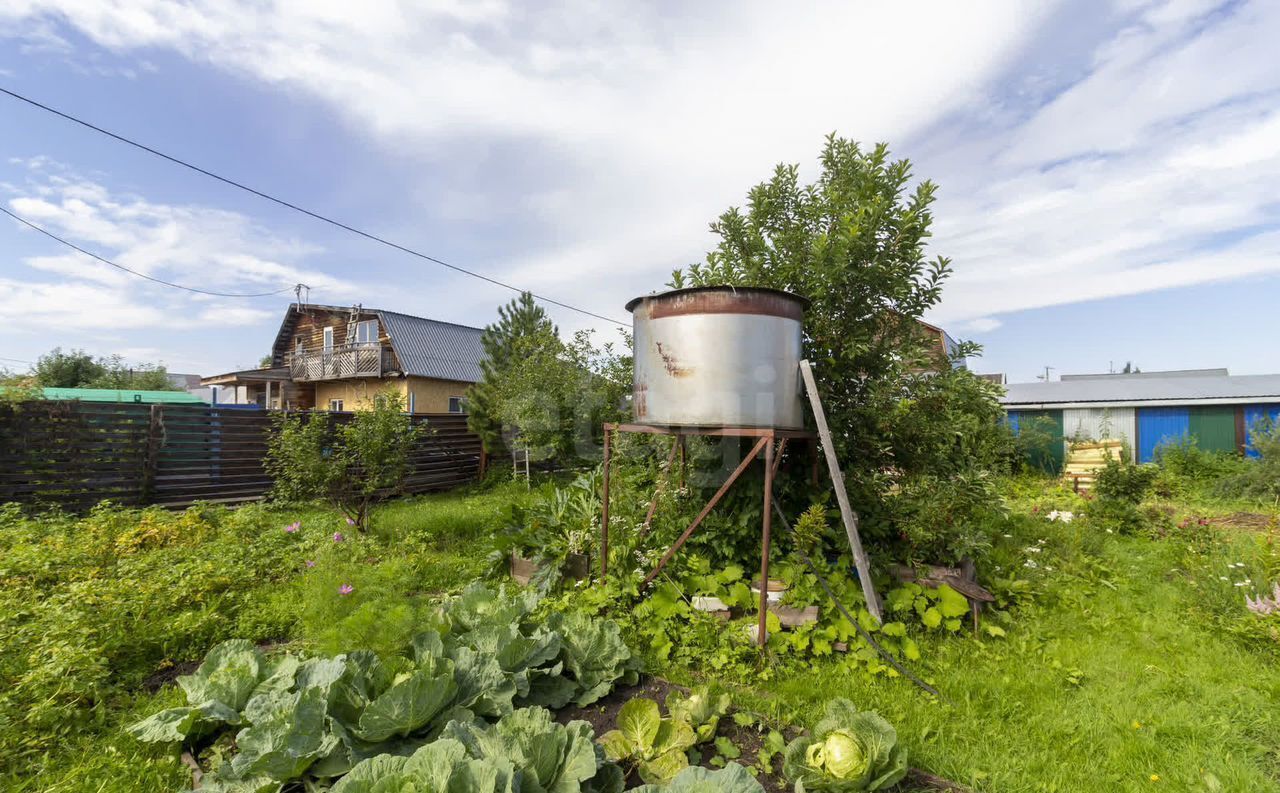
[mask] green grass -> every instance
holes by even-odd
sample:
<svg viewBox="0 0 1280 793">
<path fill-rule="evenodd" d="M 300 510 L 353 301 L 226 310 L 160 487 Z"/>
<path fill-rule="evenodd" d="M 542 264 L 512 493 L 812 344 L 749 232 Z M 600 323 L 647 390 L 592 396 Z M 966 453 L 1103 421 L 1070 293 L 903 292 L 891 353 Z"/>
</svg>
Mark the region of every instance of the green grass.
<svg viewBox="0 0 1280 793">
<path fill-rule="evenodd" d="M 1200 544 L 1176 532 L 1162 539 L 1099 534 L 1096 528 L 1041 522 L 1047 544 L 1034 601 L 1016 612 L 1003 639 L 934 635 L 920 636 L 923 659 L 912 665 L 946 697 L 936 702 L 902 678 L 869 677 L 824 660 L 780 675 L 769 683 L 738 687 L 737 704 L 801 725 L 815 719 L 828 697 L 844 696 L 891 719 L 911 753 L 912 764 L 984 791 L 1280 791 L 1280 649 L 1232 629 L 1242 623 L 1239 592 L 1217 578 L 1232 560 L 1248 560 L 1253 576 L 1280 575 L 1265 535 L 1236 529 Z M 149 694 L 140 683 L 159 667 L 200 658 L 214 641 L 234 635 L 328 649 L 354 644 L 397 643 L 438 593 L 457 590 L 485 571 L 486 535 L 502 521 L 510 503 L 530 497 L 521 484 L 402 500 L 378 512 L 372 536 L 332 543 L 332 531 L 350 531 L 325 509 L 213 511 L 205 520 L 174 523 L 182 530 L 103 562 L 104 549 L 128 545 L 137 525 L 184 520 L 179 516 L 28 520 L 0 513 L 0 675 L 10 707 L 0 713 L 0 774 L 7 791 L 178 790 L 190 778 L 173 753 L 140 745 L 122 733 L 122 725 L 179 699 L 172 685 Z M 80 636 L 81 649 L 108 664 L 97 695 L 65 706 L 79 720 L 42 738 L 21 722 L 20 679 L 48 652 L 48 636 Z M 1014 483 L 1014 508 L 1079 508 L 1080 499 L 1037 481 Z M 1238 503 L 1174 500 L 1172 523 L 1186 515 L 1226 515 L 1240 510 Z M 1020 536 L 997 551 L 1006 564 L 1019 563 Z M 678 680 L 694 679 L 698 669 L 657 669 Z M 336 594 L 337 583 L 353 582 L 355 593 L 347 599 Z M 294 519 L 304 526 L 298 535 L 283 535 L 282 527 Z M 80 609 L 71 595 L 102 599 Z M 67 680 L 79 680 L 83 670 L 72 666 Z"/>
<path fill-rule="evenodd" d="M 829 664 L 755 694 L 763 699 L 776 696 L 807 720 L 817 714 L 826 697 L 840 695 L 880 712 L 898 726 L 916 764 L 987 791 L 1195 790 L 1256 791 L 1280 790 L 1280 677 L 1275 670 L 1276 657 L 1250 651 L 1192 615 L 1187 588 L 1170 572 L 1174 561 L 1168 551 L 1140 538 L 1119 538 L 1107 544 L 1104 558 L 1116 565 L 1108 585 L 1064 585 L 1053 603 L 1024 610 L 1004 639 L 941 639 L 925 645 L 923 671 L 946 698 L 936 703 L 906 682 L 829 673 Z"/>
<path fill-rule="evenodd" d="M 174 758 L 139 745 L 120 730 L 156 706 L 143 681 L 167 667 L 199 660 L 215 642 L 234 637 L 335 651 L 354 646 L 395 646 L 415 631 L 422 611 L 438 594 L 459 589 L 485 572 L 488 533 L 499 524 L 512 502 L 530 497 L 523 485 L 505 485 L 486 490 L 467 490 L 400 500 L 377 511 L 370 535 L 360 536 L 332 511 L 321 507 L 288 508 L 254 505 L 234 510 L 201 507 L 182 514 L 148 510 L 102 509 L 82 518 L 53 514 L 30 518 L 11 508 L 0 509 L 0 776 L 5 790 L 177 790 L 184 775 Z M 356 587 L 349 597 L 337 592 L 343 582 Z M 288 534 L 283 528 L 298 520 L 300 531 Z"/>
</svg>

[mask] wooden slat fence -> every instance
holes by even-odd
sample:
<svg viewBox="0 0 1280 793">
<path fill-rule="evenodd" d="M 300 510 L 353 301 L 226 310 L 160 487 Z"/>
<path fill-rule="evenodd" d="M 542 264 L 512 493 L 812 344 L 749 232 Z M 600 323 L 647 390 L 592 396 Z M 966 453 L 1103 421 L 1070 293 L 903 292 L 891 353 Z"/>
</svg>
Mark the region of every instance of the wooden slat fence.
<svg viewBox="0 0 1280 793">
<path fill-rule="evenodd" d="M 263 466 L 273 417 L 268 412 L 192 405 L 34 401 L 0 406 L 0 503 L 11 501 L 85 509 L 105 499 L 131 505 L 155 504 L 178 508 L 200 501 L 232 503 L 261 499 L 272 483 Z M 404 492 L 417 493 L 446 489 L 474 481 L 480 473 L 482 451 L 479 438 L 468 430 L 464 414 L 434 414 L 412 417 L 430 428 L 411 453 L 412 471 L 404 480 Z M 351 420 L 350 414 L 314 413 L 311 418 L 340 423 Z"/>
</svg>

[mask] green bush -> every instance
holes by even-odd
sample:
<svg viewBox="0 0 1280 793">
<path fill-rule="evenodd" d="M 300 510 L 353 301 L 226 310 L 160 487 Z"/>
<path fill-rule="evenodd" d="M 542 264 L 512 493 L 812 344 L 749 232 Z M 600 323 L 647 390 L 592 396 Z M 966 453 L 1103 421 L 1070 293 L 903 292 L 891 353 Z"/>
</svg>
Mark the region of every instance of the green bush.
<svg viewBox="0 0 1280 793">
<path fill-rule="evenodd" d="M 1265 416 L 1251 427 L 1251 448 L 1259 454 L 1258 459 L 1249 461 L 1238 473 L 1220 482 L 1219 491 L 1223 495 L 1270 500 L 1280 498 L 1280 424 Z"/>
<path fill-rule="evenodd" d="M 953 564 L 966 557 L 976 559 L 984 557 L 991 548 L 992 538 L 1003 530 L 1003 521 L 1007 514 L 993 477 L 983 471 L 972 471 L 945 478 L 927 475 L 912 477 L 903 482 L 898 493 L 889 499 L 889 512 L 901 538 L 907 545 L 905 556 L 911 561 Z"/>
<path fill-rule="evenodd" d="M 1121 502 L 1133 505 L 1139 504 L 1150 492 L 1159 470 L 1155 465 L 1134 465 L 1126 459 L 1120 459 L 1109 457 L 1105 466 L 1097 471 L 1093 491 L 1098 500 Z"/>
</svg>

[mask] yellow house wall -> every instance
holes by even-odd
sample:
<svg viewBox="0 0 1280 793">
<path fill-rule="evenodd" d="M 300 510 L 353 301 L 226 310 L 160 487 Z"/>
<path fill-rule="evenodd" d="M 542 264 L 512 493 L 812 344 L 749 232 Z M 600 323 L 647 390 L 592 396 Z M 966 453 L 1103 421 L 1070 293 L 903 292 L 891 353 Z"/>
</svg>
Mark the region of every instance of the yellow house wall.
<svg viewBox="0 0 1280 793">
<path fill-rule="evenodd" d="M 316 383 L 315 406 L 317 410 L 328 411 L 331 399 L 342 399 L 344 412 L 373 408 L 374 399 L 377 395 L 389 391 L 405 396 L 404 380 L 381 380 L 369 378 L 356 380 L 322 381 Z"/>
<path fill-rule="evenodd" d="M 315 405 L 317 410 L 328 411 L 330 399 L 342 399 L 344 411 L 367 409 L 372 407 L 374 398 L 379 394 L 391 391 L 403 397 L 406 410 L 409 404 L 409 393 L 413 394 L 413 413 L 448 413 L 450 396 L 464 396 L 471 383 L 416 377 L 408 377 L 391 380 L 367 379 L 317 382 L 315 386 Z"/>
<path fill-rule="evenodd" d="M 455 396 L 464 396 L 471 383 L 455 381 L 441 380 L 410 376 L 403 381 L 407 384 L 406 401 L 410 390 L 414 396 L 414 413 L 449 413 L 449 398 Z"/>
</svg>

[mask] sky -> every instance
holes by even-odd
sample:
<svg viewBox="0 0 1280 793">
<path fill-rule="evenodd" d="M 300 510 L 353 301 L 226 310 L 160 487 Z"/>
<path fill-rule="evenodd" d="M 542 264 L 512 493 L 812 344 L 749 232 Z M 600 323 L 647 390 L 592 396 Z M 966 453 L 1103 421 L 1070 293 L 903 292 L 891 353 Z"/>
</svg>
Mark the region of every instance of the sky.
<svg viewBox="0 0 1280 793">
<path fill-rule="evenodd" d="M 970 366 L 1023 382 L 1045 373 L 1108 371 L 1130 361 L 1144 370 L 1225 366 L 1236 374 L 1280 372 L 1280 2 L 733 3 L 327 2 L 312 0 L 9 0 L 0 7 L 0 86 L 302 206 L 467 269 L 624 322 L 627 299 L 663 288 L 672 270 L 702 259 L 714 243 L 707 224 L 785 161 L 812 178 L 824 136 L 832 132 L 870 145 L 882 140 L 939 188 L 929 253 L 951 257 L 953 274 L 929 320 L 986 349 Z M 17 371 L 56 345 L 205 375 L 252 366 L 268 351 L 296 283 L 309 284 L 311 302 L 374 307 L 483 327 L 514 293 L 336 229 L 0 95 L 0 206 L 88 250 L 153 277 L 214 292 L 284 294 L 252 298 L 213 297 L 171 289 L 109 268 L 0 215 L 0 365 Z M 600 341 L 616 338 L 614 325 L 548 305 L 562 332 L 595 327 Z"/>
</svg>

